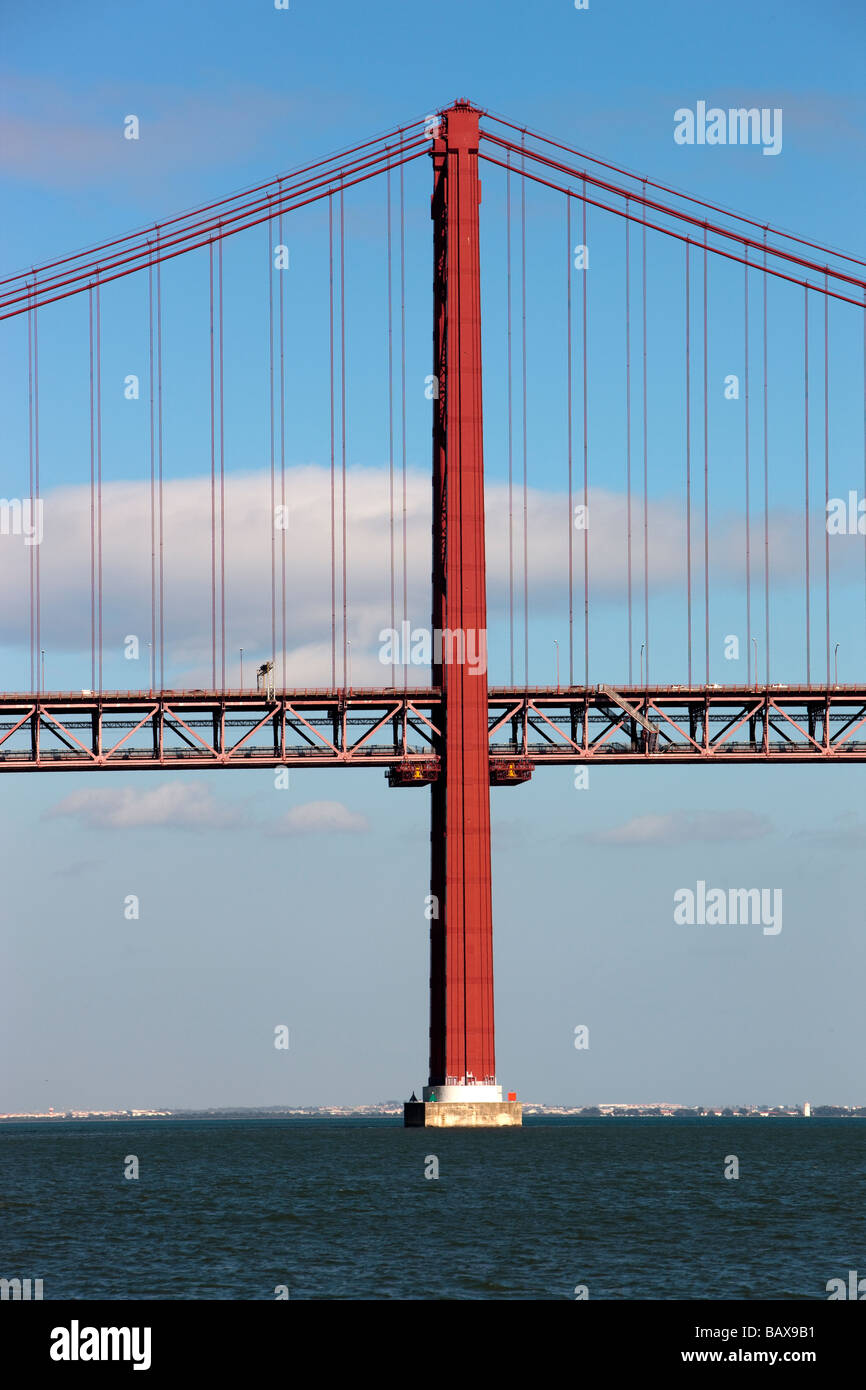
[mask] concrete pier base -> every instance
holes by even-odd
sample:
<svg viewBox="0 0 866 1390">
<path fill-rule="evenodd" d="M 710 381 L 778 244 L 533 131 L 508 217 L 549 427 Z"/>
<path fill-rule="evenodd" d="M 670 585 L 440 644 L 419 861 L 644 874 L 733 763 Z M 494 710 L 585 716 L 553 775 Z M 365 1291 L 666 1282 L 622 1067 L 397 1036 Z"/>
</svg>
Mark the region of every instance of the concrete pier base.
<svg viewBox="0 0 866 1390">
<path fill-rule="evenodd" d="M 451 1127 L 497 1127 L 522 1125 L 522 1104 L 518 1102 L 501 1101 L 461 1101 L 457 1102 L 441 1101 L 409 1101 L 404 1103 L 404 1127 L 446 1128 Z"/>
</svg>

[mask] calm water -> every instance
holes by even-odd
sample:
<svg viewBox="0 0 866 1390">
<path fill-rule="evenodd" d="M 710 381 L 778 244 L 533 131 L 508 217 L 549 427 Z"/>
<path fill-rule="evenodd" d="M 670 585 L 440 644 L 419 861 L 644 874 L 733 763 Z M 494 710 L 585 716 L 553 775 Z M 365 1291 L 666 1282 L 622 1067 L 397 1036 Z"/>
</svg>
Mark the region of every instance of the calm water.
<svg viewBox="0 0 866 1390">
<path fill-rule="evenodd" d="M 586 1284 L 591 1299 L 826 1299 L 826 1280 L 856 1268 L 866 1275 L 866 1121 L 667 1120 L 530 1120 L 521 1131 L 407 1132 L 396 1122 L 272 1120 L 44 1123 L 0 1127 L 0 1276 L 44 1279 L 44 1298 L 273 1299 L 275 1285 L 288 1285 L 291 1299 L 571 1299 L 576 1284 Z M 123 1178 L 124 1158 L 134 1153 L 140 1161 L 138 1181 Z M 740 1179 L 724 1179 L 724 1159 L 731 1153 L 739 1157 Z M 426 1156 L 439 1157 L 439 1180 L 424 1178 Z"/>
</svg>

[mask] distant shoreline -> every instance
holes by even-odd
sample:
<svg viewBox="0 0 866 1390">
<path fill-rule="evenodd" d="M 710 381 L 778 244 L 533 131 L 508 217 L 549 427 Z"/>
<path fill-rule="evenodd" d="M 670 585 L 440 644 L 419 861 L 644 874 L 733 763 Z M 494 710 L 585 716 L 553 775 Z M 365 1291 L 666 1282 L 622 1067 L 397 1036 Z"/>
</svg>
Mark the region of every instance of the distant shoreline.
<svg viewBox="0 0 866 1390">
<path fill-rule="evenodd" d="M 387 1102 L 379 1105 L 351 1107 L 255 1107 L 113 1111 L 24 1112 L 0 1114 L 0 1124 L 100 1121 L 135 1122 L 151 1120 L 307 1119 L 311 1120 L 392 1119 L 403 1117 L 403 1102 Z M 615 1105 L 572 1107 L 542 1105 L 526 1102 L 523 1111 L 525 1118 L 615 1119 L 620 1118 L 656 1119 L 746 1119 L 833 1118 L 866 1119 L 866 1106 L 812 1106 L 809 1115 L 802 1108 L 786 1107 L 718 1107 L 710 1109 L 653 1105 Z"/>
</svg>

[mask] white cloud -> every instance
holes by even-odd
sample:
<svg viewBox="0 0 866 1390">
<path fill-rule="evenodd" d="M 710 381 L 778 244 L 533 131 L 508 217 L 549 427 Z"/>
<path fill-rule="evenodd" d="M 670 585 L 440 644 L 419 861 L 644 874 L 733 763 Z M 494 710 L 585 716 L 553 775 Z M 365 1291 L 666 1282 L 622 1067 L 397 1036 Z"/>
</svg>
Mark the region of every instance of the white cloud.
<svg viewBox="0 0 866 1390">
<path fill-rule="evenodd" d="M 592 833 L 586 837 L 593 844 L 618 846 L 673 845 L 697 841 L 716 842 L 747 840 L 768 834 L 773 829 L 768 817 L 745 810 L 729 811 L 676 811 L 668 813 L 637 816 L 619 826 Z"/>
<path fill-rule="evenodd" d="M 288 529 L 286 534 L 287 636 L 286 684 L 293 687 L 330 685 L 331 571 L 329 470 L 307 463 L 287 469 Z M 202 476 L 165 482 L 165 604 L 167 684 L 183 687 L 211 686 L 211 503 L 209 478 Z M 242 645 L 251 664 L 271 652 L 271 516 L 269 474 L 262 470 L 226 478 L 226 610 L 228 682 L 237 684 L 237 648 Z M 377 662 L 379 630 L 390 625 L 388 469 L 355 467 L 349 471 L 347 494 L 349 511 L 348 604 L 353 683 L 378 685 L 391 670 Z M 144 482 L 112 482 L 103 489 L 104 628 L 107 648 L 119 655 L 127 633 L 139 636 L 141 661 L 130 663 L 126 689 L 147 685 L 147 642 L 150 636 L 151 557 L 148 485 Z M 40 548 L 43 640 L 52 653 L 90 651 L 90 491 L 84 485 L 60 487 L 45 494 L 44 539 Z M 558 492 L 530 490 L 528 499 L 530 588 L 536 617 L 561 604 L 568 568 L 569 522 L 567 498 Z M 590 490 L 590 581 L 595 599 L 622 603 L 626 590 L 626 497 L 621 492 Z M 410 472 L 407 487 L 408 602 L 412 625 L 429 625 L 431 486 L 427 472 Z M 685 521 L 679 503 L 659 499 L 649 507 L 650 572 L 654 594 L 682 592 L 685 576 Z M 506 485 L 493 482 L 486 491 L 489 620 L 492 627 L 505 613 L 508 591 L 508 510 Z M 741 521 L 727 516 L 717 520 L 710 544 L 715 579 L 740 584 L 744 550 Z M 778 513 L 771 520 L 774 583 L 799 579 L 803 545 L 794 515 Z M 9 543 L 0 545 L 0 592 L 27 592 L 30 550 Z M 0 643 L 26 645 L 27 604 L 5 604 L 0 612 Z M 337 540 L 338 682 L 342 677 L 340 544 Z M 633 571 L 643 573 L 642 526 L 634 527 Z M 277 632 L 281 626 L 279 607 L 281 534 L 277 533 Z M 582 563 L 583 533 L 573 531 L 574 555 Z M 693 550 L 693 574 L 703 568 L 699 547 Z M 837 549 L 840 579 L 847 555 Z"/>
<path fill-rule="evenodd" d="M 292 808 L 274 827 L 272 833 L 288 835 L 316 833 L 359 833 L 369 829 L 369 823 L 363 815 L 350 811 L 344 804 L 334 801 L 314 801 Z"/>
<path fill-rule="evenodd" d="M 791 841 L 806 843 L 811 847 L 842 850 L 860 850 L 866 842 L 866 823 L 854 813 L 849 811 L 841 813 L 833 818 L 830 827 L 823 829 L 810 828 L 794 832 L 790 837 Z"/>
<path fill-rule="evenodd" d="M 88 788 L 73 793 L 46 812 L 47 817 L 75 817 L 94 829 L 121 829 L 159 827 L 202 829 L 225 828 L 236 824 L 239 818 L 233 809 L 220 805 L 214 798 L 210 789 L 203 785 L 172 782 L 149 788 Z"/>
</svg>

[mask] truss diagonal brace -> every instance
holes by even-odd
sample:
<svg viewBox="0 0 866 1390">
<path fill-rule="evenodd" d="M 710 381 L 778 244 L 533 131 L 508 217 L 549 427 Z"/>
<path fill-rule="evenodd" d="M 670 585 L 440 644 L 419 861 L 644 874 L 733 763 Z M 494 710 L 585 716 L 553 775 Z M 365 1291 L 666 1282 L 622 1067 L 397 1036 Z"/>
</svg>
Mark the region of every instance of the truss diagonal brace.
<svg viewBox="0 0 866 1390">
<path fill-rule="evenodd" d="M 659 728 L 633 705 L 611 687 L 606 685 L 600 685 L 598 688 L 601 695 L 606 697 L 608 701 L 615 704 L 620 708 L 632 719 L 639 724 L 650 734 L 657 737 L 659 733 Z"/>
</svg>

